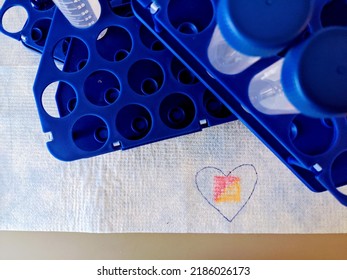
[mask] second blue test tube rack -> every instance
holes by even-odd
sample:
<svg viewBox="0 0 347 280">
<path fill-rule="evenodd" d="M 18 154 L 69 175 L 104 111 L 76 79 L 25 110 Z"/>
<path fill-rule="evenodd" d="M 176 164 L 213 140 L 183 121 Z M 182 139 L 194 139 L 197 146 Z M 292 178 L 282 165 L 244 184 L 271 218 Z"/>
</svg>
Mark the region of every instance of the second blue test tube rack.
<svg viewBox="0 0 347 280">
<path fill-rule="evenodd" d="M 275 55 L 258 60 L 245 70 L 235 75 L 227 75 L 219 72 L 211 64 L 208 58 L 207 50 L 216 26 L 216 11 L 220 1 L 216 0 L 210 1 L 177 0 L 163 1 L 137 0 L 133 2 L 134 12 L 142 21 L 172 51 L 210 88 L 215 90 L 220 98 L 236 116 L 258 136 L 282 161 L 296 176 L 312 190 L 318 192 L 328 190 L 343 204 L 347 205 L 347 196 L 339 191 L 338 187 L 347 184 L 347 117 L 325 118 L 310 118 L 302 114 L 286 115 L 265 115 L 256 110 L 249 101 L 248 92 L 249 85 L 253 77 L 282 58 L 288 49 Z M 308 27 L 298 39 L 287 47 L 290 48 L 323 29 L 338 25 L 346 29 L 345 14 L 337 7 L 344 1 L 316 0 Z M 286 1 L 289 6 L 291 1 Z"/>
</svg>

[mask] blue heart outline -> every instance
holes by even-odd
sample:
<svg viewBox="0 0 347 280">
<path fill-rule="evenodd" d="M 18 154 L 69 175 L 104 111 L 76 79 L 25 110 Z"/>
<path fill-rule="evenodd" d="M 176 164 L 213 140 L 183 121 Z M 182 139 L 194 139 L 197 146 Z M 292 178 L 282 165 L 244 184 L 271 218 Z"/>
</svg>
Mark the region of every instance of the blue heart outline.
<svg viewBox="0 0 347 280">
<path fill-rule="evenodd" d="M 254 165 L 252 164 L 242 164 L 232 169 L 229 173 L 225 174 L 221 169 L 215 167 L 209 166 L 203 168 L 198 171 L 195 176 L 195 184 L 199 192 L 209 205 L 213 207 L 222 217 L 230 223 L 236 218 L 248 203 L 251 198 L 253 195 L 257 185 L 258 181 L 258 173 Z M 252 167 L 255 172 L 256 176 L 256 179 L 252 190 L 249 196 L 245 202 L 237 212 L 231 219 L 224 215 L 222 211 L 213 204 L 210 201 L 203 193 L 199 187 L 197 180 L 198 177 L 200 173 L 207 169 L 213 169 L 218 171 L 227 177 L 236 170 L 240 168 L 245 166 L 249 166 Z"/>
</svg>

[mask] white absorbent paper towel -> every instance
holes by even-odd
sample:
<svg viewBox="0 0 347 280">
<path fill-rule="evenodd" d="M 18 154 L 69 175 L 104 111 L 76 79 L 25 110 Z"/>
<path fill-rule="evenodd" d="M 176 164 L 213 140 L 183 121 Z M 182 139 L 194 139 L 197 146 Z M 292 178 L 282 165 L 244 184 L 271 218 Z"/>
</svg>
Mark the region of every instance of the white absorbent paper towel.
<svg viewBox="0 0 347 280">
<path fill-rule="evenodd" d="M 27 49 L 22 44 L 0 34 L 0 230 L 39 231 L 99 232 L 230 233 L 336 233 L 347 232 L 347 209 L 341 205 L 328 193 L 312 193 L 243 125 L 238 121 L 205 129 L 201 132 L 164 141 L 126 151 L 120 151 L 92 158 L 67 163 L 56 160 L 45 147 L 46 136 L 42 132 L 32 92 L 32 87 L 41 55 Z"/>
</svg>

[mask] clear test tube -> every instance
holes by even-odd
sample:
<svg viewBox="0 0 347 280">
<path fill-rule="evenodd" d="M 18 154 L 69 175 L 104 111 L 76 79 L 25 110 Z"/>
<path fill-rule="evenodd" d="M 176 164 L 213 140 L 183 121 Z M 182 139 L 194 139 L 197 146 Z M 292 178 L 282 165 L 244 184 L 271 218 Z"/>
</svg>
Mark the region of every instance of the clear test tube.
<svg viewBox="0 0 347 280">
<path fill-rule="evenodd" d="M 262 113 L 275 115 L 301 113 L 312 117 L 325 118 L 347 115 L 347 28 L 339 27 L 331 27 L 323 29 L 289 51 L 284 59 L 278 61 L 258 74 L 251 80 L 249 88 L 249 98 L 253 106 Z"/>
<path fill-rule="evenodd" d="M 208 48 L 208 57 L 210 62 L 215 69 L 224 74 L 233 75 L 241 72 L 261 58 L 246 55 L 239 52 L 231 47 L 225 40 L 218 26 L 214 30 L 210 44 Z"/>
<path fill-rule="evenodd" d="M 52 0 L 55 4 L 62 13 L 73 26 L 79 28 L 86 28 L 90 27 L 95 24 L 100 17 L 101 12 L 101 8 L 100 4 L 98 0 Z"/>
<path fill-rule="evenodd" d="M 264 70 L 256 75 L 252 80 L 249 87 L 248 91 L 250 100 L 252 104 L 256 109 L 262 113 L 267 114 L 275 115 L 284 114 L 292 114 L 299 113 L 298 109 L 296 109 L 288 99 L 284 92 L 281 82 L 281 76 L 284 59 L 280 59 L 279 61 Z"/>
<path fill-rule="evenodd" d="M 314 0 L 249 0 L 245 1 L 237 0 L 221 0 L 218 5 L 217 10 L 217 24 L 210 42 L 207 53 L 210 62 L 215 69 L 224 74 L 236 74 L 243 71 L 262 57 L 267 57 L 276 55 L 303 33 L 307 26 L 312 14 Z"/>
</svg>

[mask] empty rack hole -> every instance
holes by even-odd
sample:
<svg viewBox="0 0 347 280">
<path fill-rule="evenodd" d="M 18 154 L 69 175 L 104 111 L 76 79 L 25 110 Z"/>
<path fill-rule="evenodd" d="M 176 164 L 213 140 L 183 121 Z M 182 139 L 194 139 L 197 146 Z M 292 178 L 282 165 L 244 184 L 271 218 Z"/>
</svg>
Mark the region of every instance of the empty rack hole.
<svg viewBox="0 0 347 280">
<path fill-rule="evenodd" d="M 121 50 L 118 50 L 115 52 L 114 61 L 121 61 L 125 59 L 129 54 L 129 52 L 128 51 L 124 49 L 119 49 Z"/>
<path fill-rule="evenodd" d="M 105 93 L 104 100 L 105 98 L 106 103 L 111 104 L 113 104 L 118 98 L 120 94 L 120 92 L 118 88 L 110 88 L 106 90 Z"/>
<path fill-rule="evenodd" d="M 52 60 L 53 58 L 55 64 L 58 69 L 64 72 L 71 73 L 77 72 L 83 69 L 86 65 L 88 61 L 89 57 L 89 52 L 87 47 L 85 43 L 81 39 L 74 37 L 67 37 L 58 41 L 55 46 L 53 51 L 53 55 Z"/>
<path fill-rule="evenodd" d="M 7 9 L 3 15 L 2 20 L 2 26 L 4 30 L 10 33 L 17 33 L 22 31 L 26 23 L 28 18 L 28 14 L 25 8 L 22 6 L 16 5 L 18 6 L 13 6 Z"/>
<path fill-rule="evenodd" d="M 184 84 L 193 84 L 197 83 L 197 80 L 195 76 L 192 72 L 187 69 L 182 69 L 178 74 L 178 81 Z"/>
<path fill-rule="evenodd" d="M 148 95 L 151 94 L 155 93 L 159 88 L 158 84 L 155 79 L 149 78 L 143 80 L 141 86 L 141 90 L 143 93 Z"/>
<path fill-rule="evenodd" d="M 109 61 L 116 62 L 122 61 L 129 56 L 132 49 L 132 39 L 128 31 L 122 27 L 116 26 L 111 26 L 102 30 L 99 34 L 97 38 L 96 45 L 98 53 L 105 59 Z"/>
<path fill-rule="evenodd" d="M 199 32 L 197 27 L 194 23 L 188 22 L 184 22 L 180 24 L 177 29 L 178 29 L 179 32 L 186 34 L 198 34 Z"/>
<path fill-rule="evenodd" d="M 105 143 L 108 137 L 108 130 L 106 126 L 102 126 L 100 127 L 99 127 L 95 130 L 94 135 L 95 140 L 99 142 L 100 143 Z"/>
<path fill-rule="evenodd" d="M 227 107 L 214 95 L 211 91 L 206 89 L 204 93 L 203 100 L 203 104 L 205 109 L 210 116 L 221 119 L 222 118 L 227 118 L 231 116 L 231 113 Z"/>
<path fill-rule="evenodd" d="M 118 98 L 120 94 L 120 83 L 116 75 L 108 71 L 100 70 L 93 73 L 87 77 L 84 83 L 84 92 L 86 97 L 89 101 L 95 105 L 101 106 L 105 106 L 113 104 Z"/>
<path fill-rule="evenodd" d="M 195 106 L 193 102 L 187 95 L 180 93 L 174 93 L 169 95 L 161 102 L 159 110 L 160 116 L 164 124 L 171 128 L 176 129 L 182 129 L 190 125 L 193 121 L 195 117 L 196 110 Z"/>
<path fill-rule="evenodd" d="M 181 62 L 178 58 L 174 57 L 171 62 L 171 66 L 170 68 L 173 75 L 176 79 L 179 82 L 186 85 L 193 85 L 199 82 L 199 81 L 193 73 Z"/>
<path fill-rule="evenodd" d="M 179 33 L 190 35 L 194 35 L 199 33 L 206 29 L 210 24 L 213 18 L 214 14 L 214 8 L 211 0 L 202 0 L 198 1 L 194 0 L 171 0 L 168 5 L 168 17 L 171 24 Z"/>
<path fill-rule="evenodd" d="M 72 97 L 68 100 L 67 104 L 67 108 L 68 112 L 72 113 L 71 112 L 75 109 L 77 103 L 77 99 L 76 97 Z"/>
<path fill-rule="evenodd" d="M 87 151 L 95 151 L 103 147 L 107 141 L 109 137 L 109 130 L 106 124 L 100 117 L 94 115 L 85 116 L 80 118 L 74 125 L 72 129 L 72 136 L 73 140 L 77 147 L 78 147 L 82 150 Z"/>
<path fill-rule="evenodd" d="M 50 84 L 46 87 L 42 94 L 41 101 L 43 108 L 47 114 L 54 118 L 58 118 L 66 116 L 73 112 L 76 106 L 77 100 L 76 94 L 74 90 L 68 83 L 60 81 L 60 82 L 57 81 Z"/>
<path fill-rule="evenodd" d="M 148 121 L 146 117 L 144 116 L 141 116 L 133 118 L 132 123 L 131 121 L 131 126 L 132 130 L 136 133 L 141 133 L 145 132 L 148 128 Z"/>
<path fill-rule="evenodd" d="M 147 48 L 153 51 L 161 51 L 165 49 L 164 45 L 160 42 L 158 38 L 153 35 L 151 31 L 150 31 L 143 25 L 142 24 L 139 30 L 139 33 L 141 41 Z"/>
<path fill-rule="evenodd" d="M 134 16 L 131 5 L 130 1 L 123 1 L 123 3 L 119 4 L 119 1 L 110 1 L 111 8 L 113 12 L 117 15 L 121 17 L 129 18 Z"/>
<path fill-rule="evenodd" d="M 35 22 L 31 30 L 31 37 L 34 42 L 38 45 L 42 47 L 44 46 L 46 41 L 49 29 L 50 29 L 51 21 L 50 19 L 42 19 Z"/>
<path fill-rule="evenodd" d="M 42 11 L 50 9 L 55 6 L 52 0 L 30 0 L 31 4 L 32 7 L 38 10 Z"/>
<path fill-rule="evenodd" d="M 150 95 L 155 93 L 159 91 L 163 84 L 164 80 L 164 72 L 161 67 L 158 63 L 152 60 L 147 59 L 143 59 L 136 62 L 130 67 L 128 74 L 128 82 L 133 91 L 141 95 Z"/>
<path fill-rule="evenodd" d="M 176 106 L 178 107 L 173 107 L 168 110 L 168 120 L 174 125 L 181 123 L 185 120 L 186 116 L 185 110 L 181 107 Z"/>
<path fill-rule="evenodd" d="M 40 40 L 41 40 L 43 34 L 41 29 L 39 28 L 33 28 L 31 32 L 31 36 L 34 41 L 36 42 Z"/>
<path fill-rule="evenodd" d="M 301 115 L 297 115 L 292 121 L 289 126 L 289 135 L 293 145 L 296 149 L 303 153 L 307 155 L 314 156 L 322 154 L 329 150 L 332 146 L 335 139 L 335 135 L 336 133 L 334 124 L 332 122 L 327 125 L 326 120 L 316 119 L 311 118 Z M 319 141 L 317 141 L 317 137 L 319 137 Z"/>
<path fill-rule="evenodd" d="M 125 138 L 129 140 L 139 140 L 145 137 L 150 131 L 152 127 L 152 118 L 150 113 L 145 107 L 135 104 L 131 104 L 122 108 L 118 113 L 116 119 L 116 127 L 120 134 Z"/>
</svg>

